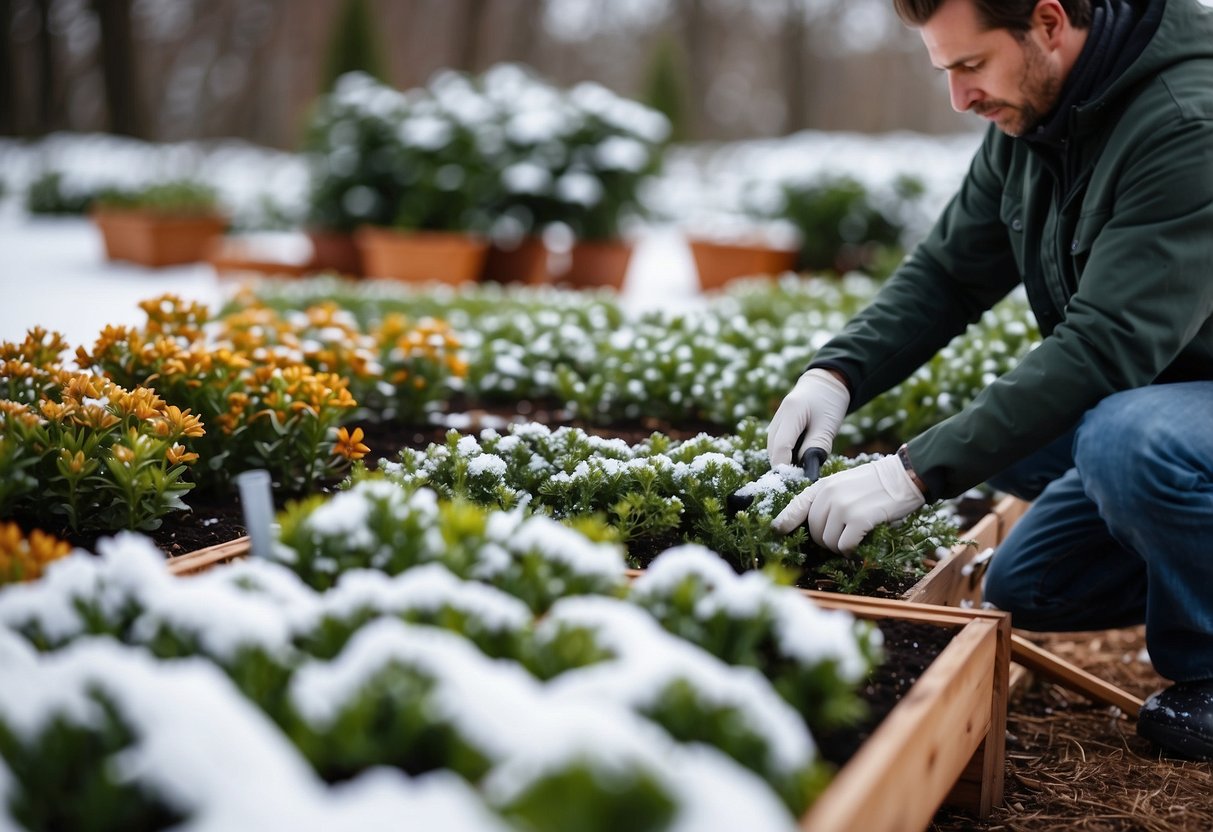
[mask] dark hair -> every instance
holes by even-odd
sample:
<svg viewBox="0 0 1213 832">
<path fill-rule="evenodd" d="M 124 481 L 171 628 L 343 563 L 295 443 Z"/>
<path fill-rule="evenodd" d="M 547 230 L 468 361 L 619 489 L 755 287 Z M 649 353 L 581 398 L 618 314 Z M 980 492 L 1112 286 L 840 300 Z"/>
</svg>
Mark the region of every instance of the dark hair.
<svg viewBox="0 0 1213 832">
<path fill-rule="evenodd" d="M 1007 29 L 1013 34 L 1021 34 L 1029 30 L 1031 18 L 1038 0 L 966 0 L 973 3 L 980 21 L 986 29 Z M 895 10 L 902 21 L 911 26 L 921 26 L 929 20 L 945 0 L 893 0 Z M 1072 25 L 1080 29 L 1090 28 L 1092 19 L 1092 0 L 1059 0 Z"/>
</svg>

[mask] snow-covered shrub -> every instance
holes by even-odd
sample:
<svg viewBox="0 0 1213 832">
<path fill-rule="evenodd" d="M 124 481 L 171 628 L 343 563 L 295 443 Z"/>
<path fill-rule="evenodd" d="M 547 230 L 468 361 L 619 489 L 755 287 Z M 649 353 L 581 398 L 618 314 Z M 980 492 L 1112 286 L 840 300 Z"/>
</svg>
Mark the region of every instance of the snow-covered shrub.
<svg viewBox="0 0 1213 832">
<path fill-rule="evenodd" d="M 693 545 L 665 551 L 634 584 L 630 598 L 648 611 L 670 632 L 704 649 L 729 664 L 761 668 L 778 691 L 813 727 L 821 728 L 855 719 L 858 702 L 850 694 L 851 688 L 867 675 L 880 656 L 880 633 L 866 622 L 856 622 L 850 615 L 821 610 L 807 602 L 798 590 L 777 585 L 759 571 L 737 575 L 709 550 Z"/>
<path fill-rule="evenodd" d="M 624 562 L 618 545 L 593 542 L 581 534 L 544 517 L 525 517 L 520 513 L 490 512 L 470 504 L 439 502 L 431 490 L 407 490 L 386 480 L 366 479 L 331 497 L 315 497 L 290 508 L 282 518 L 281 539 L 274 556 L 297 572 L 305 582 L 321 590 L 332 586 L 340 575 L 351 569 L 373 568 L 393 575 L 422 564 L 440 563 L 457 576 L 481 580 L 523 600 L 532 610 L 541 611 L 565 594 L 617 594 L 624 585 Z"/>
<path fill-rule="evenodd" d="M 382 464 L 383 476 L 409 490 L 425 486 L 447 499 L 462 499 L 486 506 L 543 513 L 567 523 L 601 516 L 627 546 L 630 562 L 640 567 L 665 548 L 689 540 L 716 551 L 739 571 L 777 563 L 813 574 L 826 574 L 846 592 L 879 581 L 896 586 L 925 574 L 925 558 L 956 542 L 958 529 L 929 506 L 895 526 L 884 526 L 870 534 L 854 556 L 843 558 L 815 546 L 801 530 L 787 537 L 772 530 L 770 520 L 807 484 L 802 470 L 790 465 L 771 471 L 763 435 L 755 421 L 741 423 L 738 434 L 676 442 L 659 433 L 634 446 L 567 427 L 552 430 L 538 423 L 511 424 L 505 436 L 488 428 L 475 437 L 450 431 L 445 445 L 431 444 L 425 451 L 402 450 L 397 462 Z M 826 464 L 825 475 L 853 463 L 837 456 Z M 750 498 L 749 505 L 740 508 L 730 502 L 734 495 Z"/>
</svg>

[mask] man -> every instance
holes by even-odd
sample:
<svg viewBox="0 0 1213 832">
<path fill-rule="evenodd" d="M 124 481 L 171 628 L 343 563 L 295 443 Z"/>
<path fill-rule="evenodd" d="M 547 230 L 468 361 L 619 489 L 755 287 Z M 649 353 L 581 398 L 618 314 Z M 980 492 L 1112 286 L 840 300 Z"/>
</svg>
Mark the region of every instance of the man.
<svg viewBox="0 0 1213 832">
<path fill-rule="evenodd" d="M 773 523 L 785 533 L 806 522 L 813 540 L 835 551 L 850 552 L 878 522 L 898 520 L 930 500 L 953 496 L 982 481 L 1036 502 L 991 561 L 984 596 L 1023 628 L 1057 631 L 1111 628 L 1145 622 L 1148 648 L 1157 671 L 1175 683 L 1148 699 L 1138 721 L 1139 734 L 1180 755 L 1213 760 L 1213 11 L 1189 0 L 893 0 L 903 21 L 919 29 L 932 64 L 947 75 L 953 107 L 992 122 L 961 187 L 932 230 L 868 307 L 820 351 L 773 417 L 768 439 L 771 463 L 786 464 L 808 447 L 830 448 L 842 417 L 905 378 L 1021 281 L 1044 336 L 1041 344 L 960 413 L 916 437 L 894 454 L 823 479 L 797 496 Z"/>
</svg>

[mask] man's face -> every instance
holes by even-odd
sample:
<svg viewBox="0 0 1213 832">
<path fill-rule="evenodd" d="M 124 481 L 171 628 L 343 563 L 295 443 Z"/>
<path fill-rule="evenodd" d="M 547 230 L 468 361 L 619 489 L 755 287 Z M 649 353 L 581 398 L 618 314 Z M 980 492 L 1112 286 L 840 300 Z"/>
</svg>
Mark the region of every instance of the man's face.
<svg viewBox="0 0 1213 832">
<path fill-rule="evenodd" d="M 958 112 L 971 111 L 993 122 L 1006 134 L 1019 137 L 1040 123 L 1056 104 L 1062 83 L 1062 72 L 1055 58 L 1042 46 L 1043 36 L 1037 25 L 1019 38 L 1006 29 L 983 29 L 971 0 L 946 0 L 920 30 L 933 66 L 947 72 L 952 106 Z"/>
</svg>

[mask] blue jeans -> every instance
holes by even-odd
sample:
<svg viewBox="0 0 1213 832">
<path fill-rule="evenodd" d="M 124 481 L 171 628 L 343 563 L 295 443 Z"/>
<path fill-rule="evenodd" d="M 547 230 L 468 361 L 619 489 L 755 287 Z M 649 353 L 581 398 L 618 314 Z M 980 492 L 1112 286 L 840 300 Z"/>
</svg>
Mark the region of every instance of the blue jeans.
<svg viewBox="0 0 1213 832">
<path fill-rule="evenodd" d="M 998 608 L 1012 613 L 1012 625 L 1029 630 L 1066 631 L 1105 629 L 1145 623 L 1147 646 L 1157 672 L 1174 681 L 1213 679 L 1213 380 L 1141 388 L 1112 395 L 1093 408 L 1071 432 L 989 481 L 992 486 L 1035 502 L 995 552 L 985 581 L 984 598 Z"/>
</svg>

